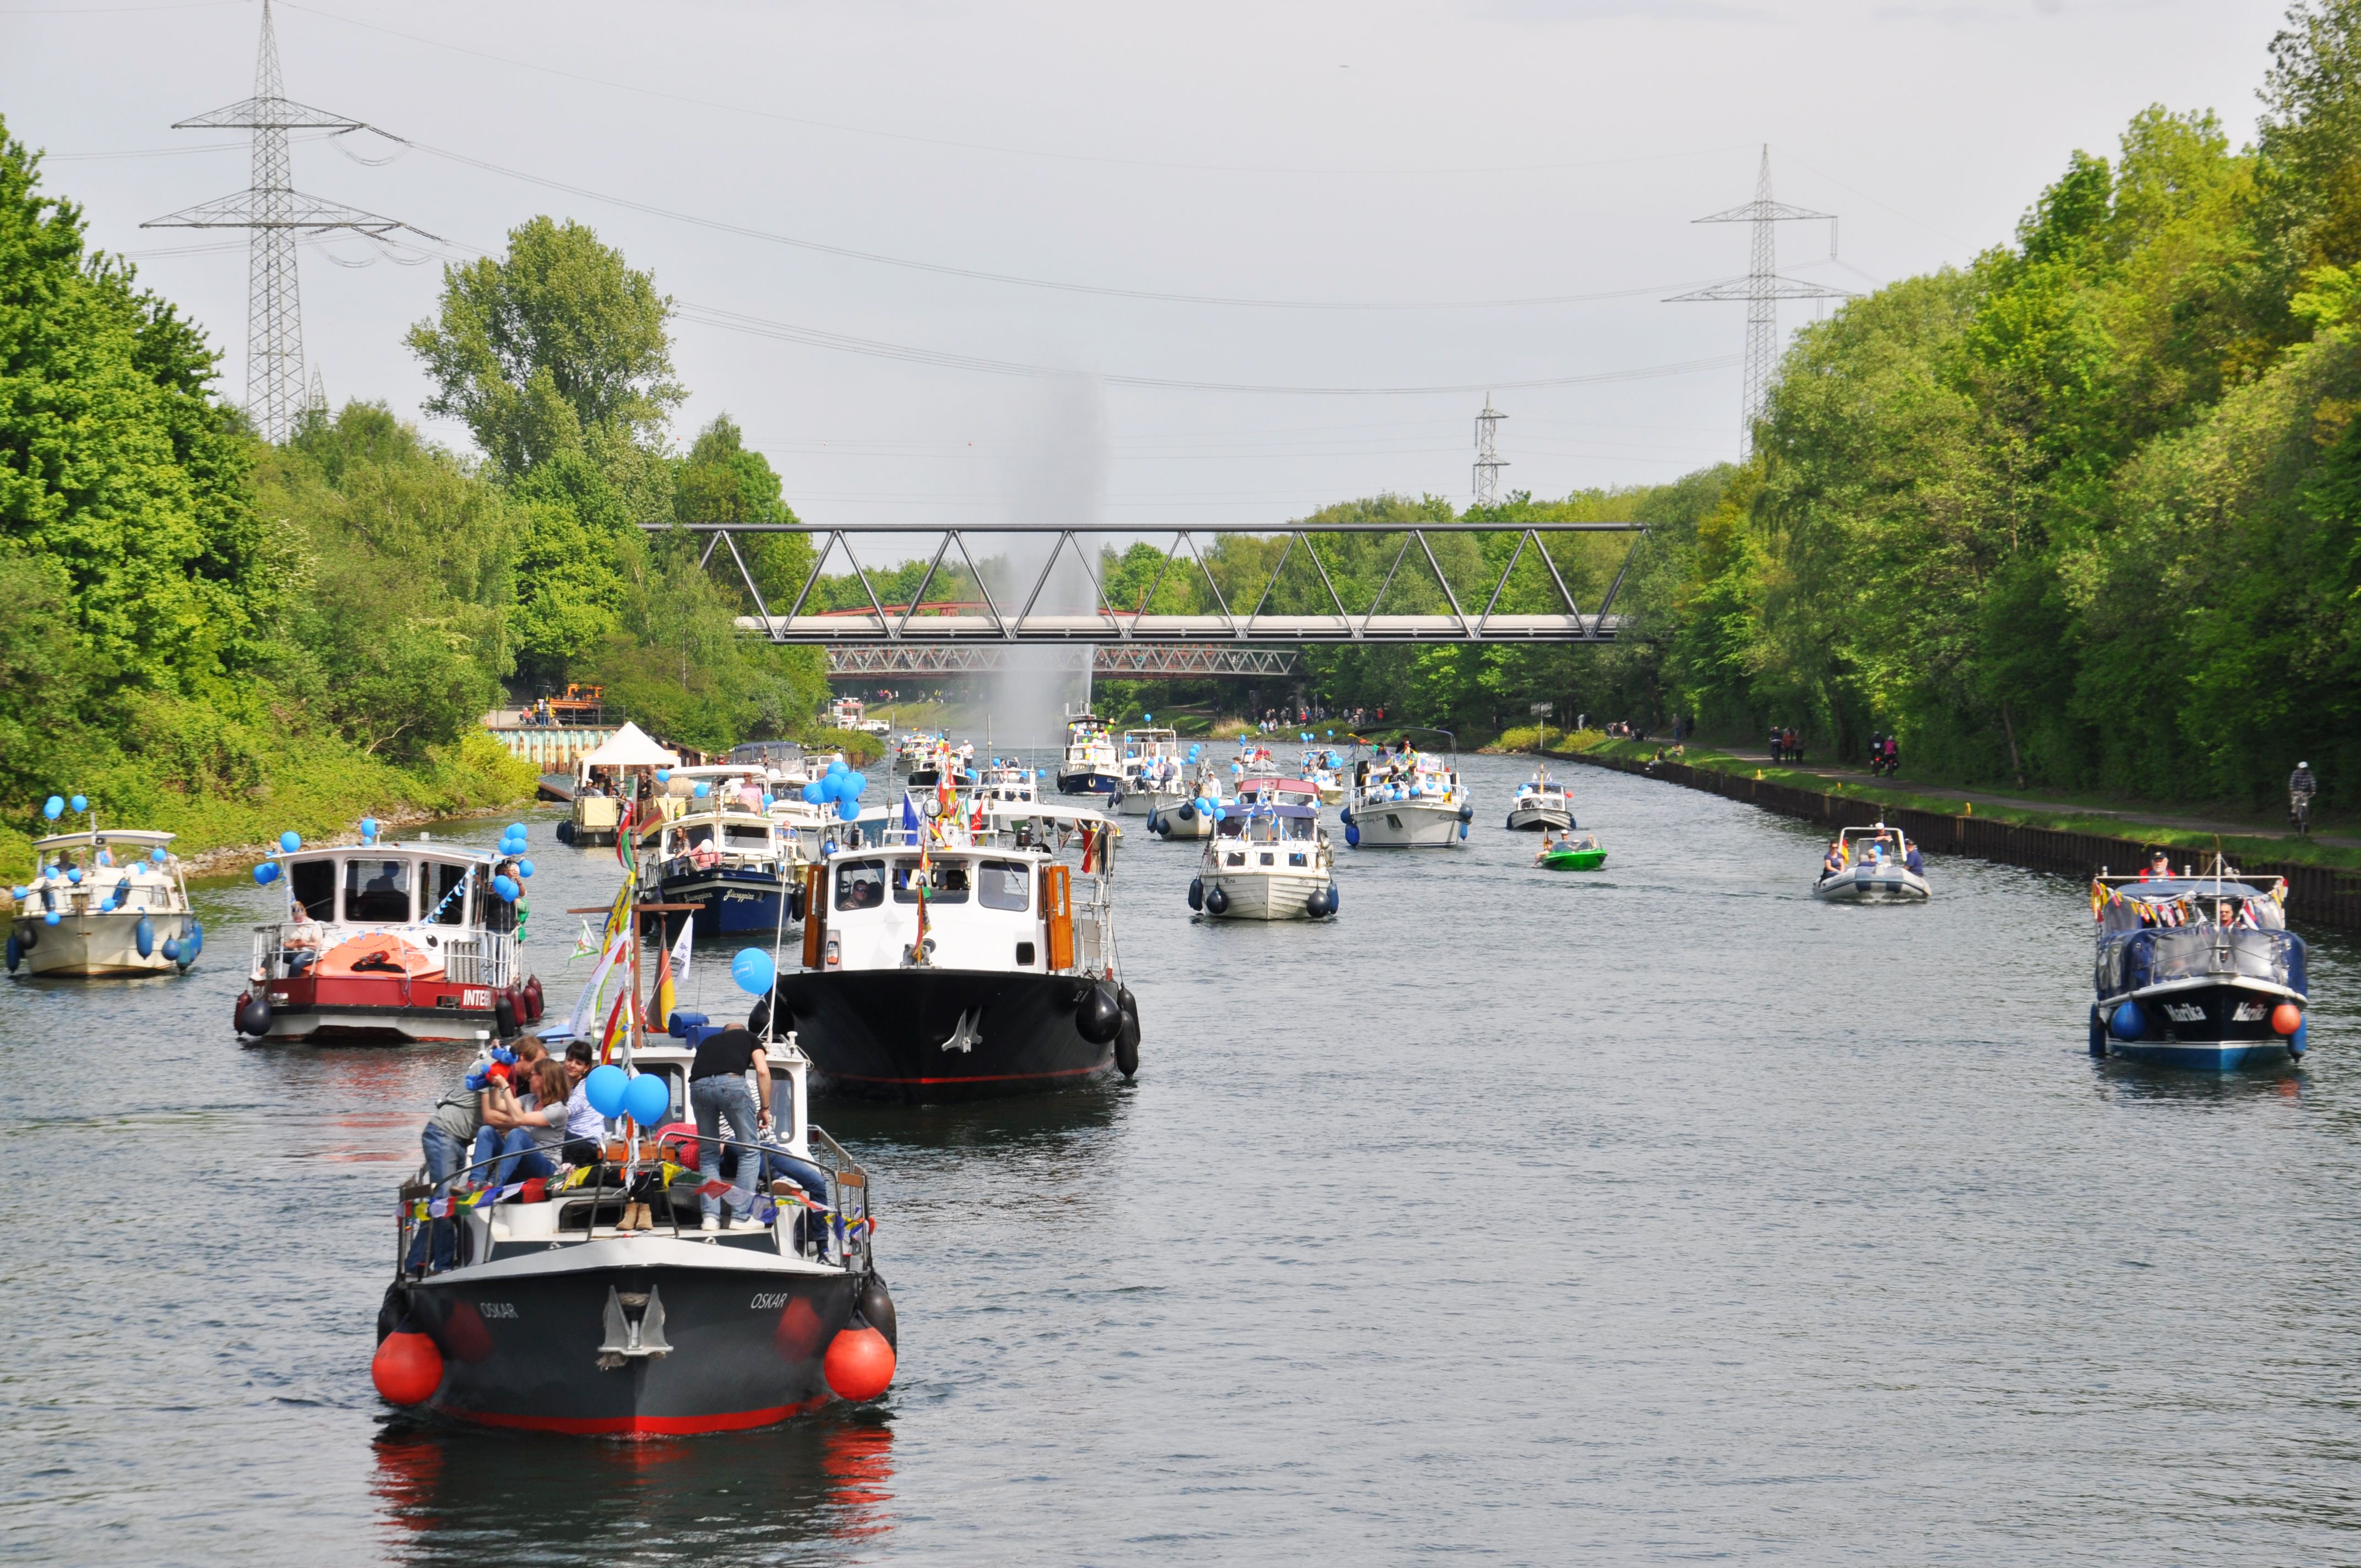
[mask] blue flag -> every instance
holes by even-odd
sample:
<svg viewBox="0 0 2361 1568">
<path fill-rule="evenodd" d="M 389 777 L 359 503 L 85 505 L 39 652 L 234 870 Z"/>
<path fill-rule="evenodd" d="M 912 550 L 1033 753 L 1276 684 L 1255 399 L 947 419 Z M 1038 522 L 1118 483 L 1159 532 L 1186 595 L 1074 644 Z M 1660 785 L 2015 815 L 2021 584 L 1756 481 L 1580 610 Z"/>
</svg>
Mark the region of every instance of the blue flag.
<svg viewBox="0 0 2361 1568">
<path fill-rule="evenodd" d="M 912 797 L 906 789 L 902 812 L 902 826 L 906 832 L 914 836 L 919 832 L 920 821 Z"/>
</svg>

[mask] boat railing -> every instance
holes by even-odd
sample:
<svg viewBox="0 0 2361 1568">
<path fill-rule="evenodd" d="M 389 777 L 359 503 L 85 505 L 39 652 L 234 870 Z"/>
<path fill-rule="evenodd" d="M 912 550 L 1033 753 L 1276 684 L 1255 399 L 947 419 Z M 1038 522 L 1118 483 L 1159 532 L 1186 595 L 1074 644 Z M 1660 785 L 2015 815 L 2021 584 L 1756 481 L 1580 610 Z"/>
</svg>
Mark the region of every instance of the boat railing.
<svg viewBox="0 0 2361 1568">
<path fill-rule="evenodd" d="M 414 928 L 352 928 L 306 922 L 299 938 L 293 922 L 256 927 L 251 975 L 263 981 L 309 978 L 322 954 L 357 938 L 381 935 L 417 947 L 422 934 Z M 483 930 L 437 928 L 435 952 L 441 957 L 444 977 L 449 984 L 504 989 L 518 982 L 521 970 L 517 942 L 512 935 Z"/>
<path fill-rule="evenodd" d="M 699 1135 L 669 1130 L 664 1138 L 643 1138 L 635 1168 L 624 1140 L 610 1137 L 585 1178 L 574 1185 L 545 1186 L 543 1202 L 563 1206 L 550 1245 L 589 1240 L 597 1228 L 611 1228 L 631 1203 L 649 1205 L 652 1230 L 630 1234 L 680 1234 L 685 1215 L 701 1215 L 699 1165 L 668 1159 L 667 1155 L 687 1153 L 674 1139 Z M 777 1201 L 760 1179 L 750 1185 L 759 1202 L 776 1205 L 770 1223 L 801 1243 L 803 1255 L 863 1273 L 872 1266 L 867 1173 L 823 1128 L 808 1126 L 813 1154 L 799 1155 L 785 1146 L 717 1136 L 711 1141 L 745 1157 L 782 1157 L 822 1171 L 826 1201 L 797 1196 Z M 473 1256 L 474 1236 L 462 1221 L 472 1212 L 490 1219 L 512 1205 L 530 1178 L 493 1190 L 483 1181 L 492 1169 L 522 1157 L 497 1154 L 459 1168 L 443 1185 L 429 1180 L 423 1168 L 401 1190 L 397 1215 L 397 1269 L 412 1277 L 484 1261 Z M 816 1221 L 797 1237 L 793 1226 L 796 1210 L 810 1212 Z M 440 1247 L 433 1244 L 432 1227 L 452 1225 L 456 1234 Z M 566 1225 L 567 1212 L 581 1208 L 584 1223 Z M 658 1208 L 665 1212 L 663 1223 L 653 1222 Z"/>
</svg>

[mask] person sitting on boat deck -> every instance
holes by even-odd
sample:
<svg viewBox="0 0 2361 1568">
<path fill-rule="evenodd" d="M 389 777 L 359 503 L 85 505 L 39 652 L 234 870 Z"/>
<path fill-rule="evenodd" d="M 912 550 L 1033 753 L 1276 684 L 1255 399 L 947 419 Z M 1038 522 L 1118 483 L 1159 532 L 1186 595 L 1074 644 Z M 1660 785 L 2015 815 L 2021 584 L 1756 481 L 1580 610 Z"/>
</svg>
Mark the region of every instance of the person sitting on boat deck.
<svg viewBox="0 0 2361 1568">
<path fill-rule="evenodd" d="M 528 1091 L 520 1097 L 508 1083 L 496 1081 L 487 1088 L 503 1118 L 511 1124 L 500 1134 L 488 1124 L 478 1135 L 473 1149 L 482 1184 L 495 1190 L 508 1183 L 512 1175 L 521 1179 L 555 1178 L 558 1173 L 559 1151 L 566 1137 L 567 1090 L 565 1069 L 544 1057 L 531 1064 Z M 493 1160 L 488 1170 L 481 1168 L 485 1160 Z"/>
<path fill-rule="evenodd" d="M 1542 864 L 1556 849 L 1551 830 L 1545 828 L 1539 850 L 1534 858 L 1534 864 Z"/>
<path fill-rule="evenodd" d="M 437 1196 L 449 1195 L 456 1179 L 467 1165 L 472 1146 L 485 1127 L 491 1089 L 472 1065 L 464 1081 L 438 1101 L 420 1135 L 428 1179 Z M 451 1266 L 456 1254 L 456 1230 L 450 1219 L 434 1219 L 414 1234 L 409 1265 L 414 1268 L 425 1262 L 431 1237 L 432 1268 L 438 1271 Z"/>
<path fill-rule="evenodd" d="M 721 1122 L 728 1119 L 734 1142 L 757 1146 L 772 1125 L 769 1100 L 771 1081 L 763 1041 L 743 1026 L 718 1030 L 699 1043 L 689 1071 L 689 1098 L 698 1129 L 701 1189 L 719 1181 Z M 732 1228 L 757 1228 L 751 1217 L 757 1161 L 741 1159 L 727 1196 L 730 1206 Z M 720 1198 L 700 1190 L 701 1229 L 719 1230 Z M 750 1069 L 754 1075 L 761 1102 L 759 1113 L 744 1080 Z"/>
<path fill-rule="evenodd" d="M 2160 848 L 2152 852 L 2147 867 L 2142 871 L 2141 881 L 2168 879 L 2172 875 L 2167 851 Z"/>
<path fill-rule="evenodd" d="M 1846 856 L 1842 839 L 1832 840 L 1824 858 L 1823 877 L 1838 875 L 1847 869 Z"/>
<path fill-rule="evenodd" d="M 595 1049 L 588 1040 L 577 1038 L 567 1045 L 564 1070 L 570 1086 L 566 1104 L 566 1141 L 559 1153 L 566 1164 L 588 1166 L 598 1160 L 604 1148 L 607 1133 L 606 1120 L 588 1102 L 585 1082 L 595 1063 Z"/>
<path fill-rule="evenodd" d="M 1914 842 L 1907 845 L 1905 860 L 1905 864 L 1907 870 L 1915 875 L 1924 875 L 1923 855 L 1918 845 Z"/>
</svg>

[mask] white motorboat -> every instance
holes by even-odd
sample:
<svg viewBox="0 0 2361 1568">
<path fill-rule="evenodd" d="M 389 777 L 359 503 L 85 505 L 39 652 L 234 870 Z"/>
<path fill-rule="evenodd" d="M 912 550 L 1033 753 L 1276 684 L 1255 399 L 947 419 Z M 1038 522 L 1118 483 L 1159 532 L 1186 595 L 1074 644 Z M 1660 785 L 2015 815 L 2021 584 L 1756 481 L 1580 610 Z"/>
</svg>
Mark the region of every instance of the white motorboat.
<svg viewBox="0 0 2361 1568">
<path fill-rule="evenodd" d="M 1322 805 L 1340 807 L 1345 802 L 1346 792 L 1345 754 L 1335 749 L 1312 746 L 1305 751 L 1299 765 L 1299 779 L 1315 785 Z"/>
<path fill-rule="evenodd" d="M 1537 771 L 1532 780 L 1519 786 L 1505 825 L 1509 830 L 1567 830 L 1576 827 L 1570 792 L 1544 768 Z"/>
<path fill-rule="evenodd" d="M 1347 845 L 1353 847 L 1448 847 L 1465 840 L 1473 815 L 1471 797 L 1451 756 L 1417 751 L 1403 743 L 1391 752 L 1381 752 L 1356 764 L 1355 784 L 1345 817 Z"/>
<path fill-rule="evenodd" d="M 1814 897 L 1833 901 L 1872 902 L 1923 900 L 1931 895 L 1923 870 L 1923 858 L 1900 830 L 1879 822 L 1873 826 L 1841 828 L 1832 856 L 1838 864 L 1826 865 L 1811 890 Z"/>
<path fill-rule="evenodd" d="M 1040 781 L 1038 772 L 1012 760 L 994 759 L 982 770 L 979 781 L 971 794 L 978 801 L 1005 804 L 1032 803 L 1040 800 Z"/>
<path fill-rule="evenodd" d="M 1211 918 L 1275 920 L 1327 918 L 1337 912 L 1333 849 L 1319 821 L 1316 804 L 1259 804 L 1233 812 L 1217 823 L 1215 835 L 1207 842 L 1200 872 L 1189 889 L 1190 906 Z"/>
<path fill-rule="evenodd" d="M 1188 797 L 1180 744 L 1177 732 L 1168 729 L 1136 729 L 1124 730 L 1119 744 L 1118 768 L 1121 784 L 1113 799 L 1113 809 L 1121 816 L 1147 817 L 1158 811 L 1175 807 Z"/>
<path fill-rule="evenodd" d="M 203 927 L 191 908 L 180 861 L 168 850 L 175 836 L 169 832 L 98 828 L 93 811 L 86 829 L 40 838 L 33 845 L 38 872 L 28 883 L 15 888 L 15 912 L 6 946 L 7 969 L 33 976 L 86 978 L 185 971 L 203 949 Z"/>
<path fill-rule="evenodd" d="M 1199 764 L 1193 781 L 1184 784 L 1180 797 L 1176 804 L 1159 806 L 1148 816 L 1148 828 L 1163 839 L 1191 840 L 1211 838 L 1214 828 L 1217 810 L 1227 809 L 1221 770 L 1210 762 Z"/>
</svg>

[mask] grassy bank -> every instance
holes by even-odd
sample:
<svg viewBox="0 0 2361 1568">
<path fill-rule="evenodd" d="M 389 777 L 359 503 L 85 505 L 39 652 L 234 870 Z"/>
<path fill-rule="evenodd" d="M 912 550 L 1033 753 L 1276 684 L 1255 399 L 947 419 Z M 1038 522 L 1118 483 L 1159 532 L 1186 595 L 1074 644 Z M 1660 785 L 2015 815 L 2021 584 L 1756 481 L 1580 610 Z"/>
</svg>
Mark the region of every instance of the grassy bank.
<svg viewBox="0 0 2361 1568">
<path fill-rule="evenodd" d="M 2144 815 L 2132 804 L 2106 813 L 2076 808 L 2070 802 L 2046 809 L 1914 793 L 1907 785 L 1832 781 L 1813 773 L 1747 761 L 1711 747 L 1694 744 L 1677 751 L 1662 741 L 1642 742 L 1612 740 L 1596 731 L 1586 731 L 1553 744 L 1548 754 L 1562 757 L 1609 757 L 1639 762 L 1667 751 L 1690 768 L 1761 780 L 1808 792 L 1954 817 L 1965 816 L 2022 826 L 2118 838 L 2182 851 L 2212 853 L 2217 846 L 2235 862 L 2277 861 L 2340 869 L 2361 869 L 2361 847 L 2325 842 L 2314 838 L 2257 832 L 2243 833 L 2179 826 Z"/>
<path fill-rule="evenodd" d="M 119 758 L 54 784 L 59 795 L 87 795 L 103 827 L 158 828 L 180 835 L 173 848 L 198 871 L 223 870 L 258 855 L 280 833 L 291 828 L 311 841 L 350 834 L 360 817 L 372 815 L 389 826 L 511 807 L 533 796 L 535 771 L 488 735 L 474 732 L 409 768 L 395 767 L 341 742 L 314 736 L 286 738 L 249 757 L 253 776 L 240 786 L 192 789 L 142 758 Z M 50 827 L 34 813 L 29 823 L 0 826 L 0 877 L 20 881 L 32 868 L 31 842 Z M 58 827 L 81 826 L 70 814 Z"/>
</svg>

